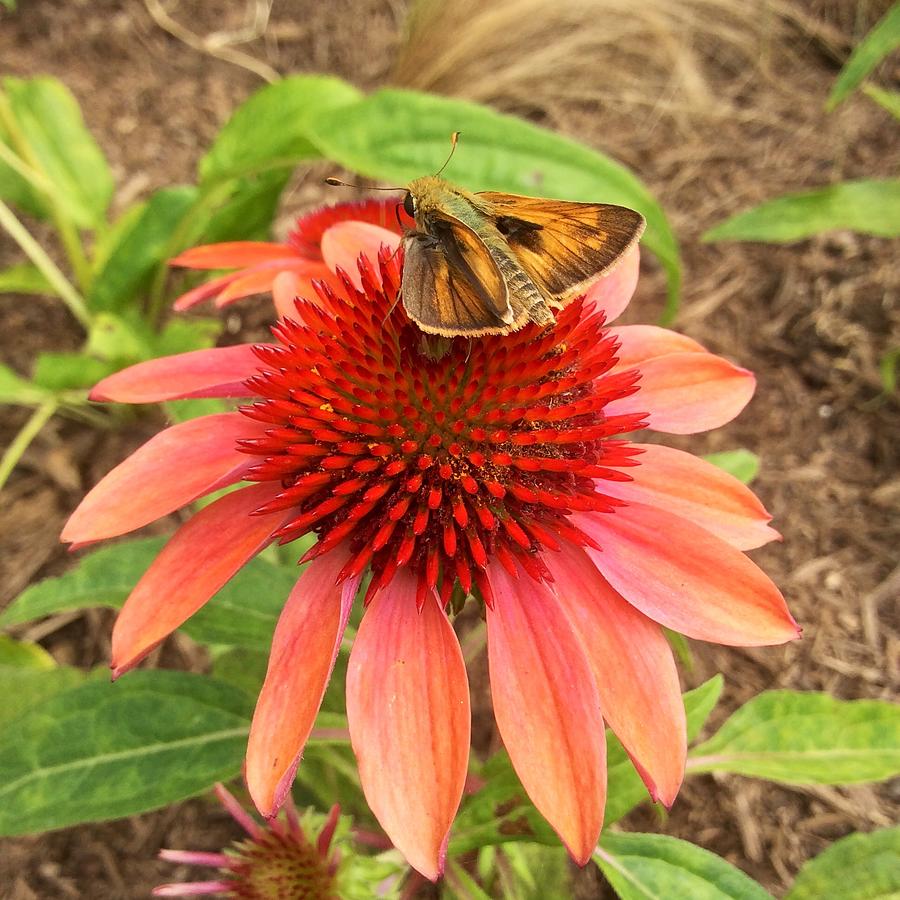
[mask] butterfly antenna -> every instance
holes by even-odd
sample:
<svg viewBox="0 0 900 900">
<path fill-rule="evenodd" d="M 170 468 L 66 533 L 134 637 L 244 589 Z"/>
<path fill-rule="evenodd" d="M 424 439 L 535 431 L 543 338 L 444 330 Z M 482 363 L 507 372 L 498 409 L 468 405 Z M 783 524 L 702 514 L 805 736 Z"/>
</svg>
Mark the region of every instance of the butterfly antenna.
<svg viewBox="0 0 900 900">
<path fill-rule="evenodd" d="M 449 155 L 439 170 L 435 173 L 435 177 L 440 175 L 448 165 L 452 158 L 456 149 L 459 137 L 460 137 L 460 132 L 456 131 L 451 134 L 451 147 Z"/>
<path fill-rule="evenodd" d="M 354 188 L 359 186 L 351 184 L 334 177 L 329 176 L 324 179 L 325 183 L 331 186 L 342 186 Z M 403 187 L 371 187 L 366 190 L 394 191 L 403 191 L 407 189 Z"/>
</svg>

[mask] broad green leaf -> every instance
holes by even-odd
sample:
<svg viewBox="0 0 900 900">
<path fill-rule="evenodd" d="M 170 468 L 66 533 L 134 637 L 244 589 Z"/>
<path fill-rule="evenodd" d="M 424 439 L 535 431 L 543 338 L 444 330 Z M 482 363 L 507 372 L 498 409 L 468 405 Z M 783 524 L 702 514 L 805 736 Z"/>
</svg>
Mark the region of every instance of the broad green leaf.
<svg viewBox="0 0 900 900">
<path fill-rule="evenodd" d="M 839 840 L 803 866 L 785 900 L 897 900 L 900 896 L 900 827 L 864 833 L 856 833 Z"/>
<path fill-rule="evenodd" d="M 705 460 L 729 473 L 745 484 L 750 484 L 758 475 L 760 463 L 759 457 L 751 451 L 742 448 L 734 450 L 712 453 L 704 456 Z"/>
<path fill-rule="evenodd" d="M 113 179 L 105 158 L 98 145 L 86 128 L 76 100 L 65 86 L 54 78 L 40 77 L 27 80 L 9 77 L 2 80 L 18 135 L 28 147 L 25 162 L 36 168 L 51 181 L 54 187 L 52 202 L 58 204 L 77 225 L 83 228 L 95 228 L 103 224 L 106 210 L 114 189 Z M 0 195 L 4 195 L 9 169 L 0 165 Z M 37 202 L 37 211 L 47 210 L 48 198 L 40 197 Z M 15 148 L 16 141 L 7 134 L 5 140 Z M 37 196 L 30 188 L 31 197 Z"/>
<path fill-rule="evenodd" d="M 0 730 L 5 729 L 8 724 L 52 695 L 73 687 L 84 679 L 85 673 L 72 667 L 58 666 L 53 658 L 37 644 L 16 641 L 6 636 L 0 636 L 0 726 Z"/>
<path fill-rule="evenodd" d="M 211 674 L 218 680 L 236 687 L 255 698 L 259 693 L 266 673 L 268 661 L 268 651 L 261 649 L 251 649 L 241 646 L 228 646 L 213 654 Z"/>
<path fill-rule="evenodd" d="M 506 900 L 545 900 L 552 897 L 569 896 L 571 888 L 571 871 L 566 852 L 562 846 L 549 846 L 533 843 L 507 843 L 500 852 L 504 859 L 504 865 L 497 867 L 497 885 L 491 896 L 501 896 Z"/>
<path fill-rule="evenodd" d="M 204 676 L 159 670 L 133 672 L 114 684 L 90 682 L 50 698 L 0 737 L 0 834 L 11 835 L 38 832 L 83 822 L 116 818 L 146 811 L 203 792 L 217 781 L 228 780 L 239 773 L 249 727 L 250 701 L 245 694 Z"/>
<path fill-rule="evenodd" d="M 0 293 L 14 293 L 44 296 L 55 296 L 55 291 L 37 267 L 28 263 L 14 265 L 0 272 Z"/>
<path fill-rule="evenodd" d="M 606 832 L 593 856 L 621 900 L 771 900 L 771 896 L 757 883 L 722 858 L 696 845 L 668 836 L 652 834 Z"/>
<path fill-rule="evenodd" d="M 863 86 L 862 90 L 867 96 L 896 118 L 900 120 L 900 92 L 884 90 L 874 85 L 868 84 Z"/>
<path fill-rule="evenodd" d="M 724 679 L 721 674 L 717 674 L 698 687 L 689 691 L 684 694 L 687 723 L 687 736 L 688 742 L 693 741 L 699 734 L 719 700 L 724 684 Z"/>
<path fill-rule="evenodd" d="M 159 333 L 149 333 L 148 340 L 153 357 L 178 354 L 213 347 L 223 325 L 219 319 L 210 317 L 206 318 L 177 316 L 170 319 Z"/>
<path fill-rule="evenodd" d="M 461 142 L 445 173 L 447 178 L 471 190 L 491 190 L 572 200 L 617 203 L 638 209 L 648 222 L 644 243 L 658 256 L 668 272 L 671 303 L 676 305 L 680 282 L 680 261 L 678 245 L 662 210 L 645 186 L 623 165 L 576 142 L 526 122 L 470 102 L 414 92 L 385 89 L 357 103 L 322 115 L 311 122 L 307 133 L 322 155 L 366 176 L 402 185 L 417 177 L 435 172 L 447 157 L 451 132 L 461 131 Z"/>
<path fill-rule="evenodd" d="M 153 194 L 138 216 L 119 232 L 114 246 L 109 249 L 106 261 L 97 274 L 87 298 L 89 307 L 96 311 L 119 312 L 131 306 L 158 267 L 165 264 L 168 245 L 173 231 L 196 199 L 197 191 L 194 187 L 181 186 L 163 189 Z"/>
<path fill-rule="evenodd" d="M 91 387 L 103 378 L 115 371 L 117 367 L 108 361 L 77 353 L 41 353 L 36 361 L 33 379 L 35 384 L 53 392 Z"/>
<path fill-rule="evenodd" d="M 147 538 L 127 541 L 104 547 L 87 555 L 63 575 L 38 582 L 21 593 L 0 616 L 0 627 L 7 627 L 59 612 L 99 606 L 119 608 L 164 544 L 165 538 Z M 198 642 L 239 646 L 268 650 L 277 617 L 298 576 L 298 572 L 279 567 L 260 559 L 253 559 L 181 628 Z"/>
<path fill-rule="evenodd" d="M 270 237 L 272 224 L 275 217 L 282 192 L 290 177 L 290 169 L 282 168 L 276 171 L 253 176 L 235 179 L 228 198 L 213 211 L 194 243 L 213 243 L 232 240 L 265 240 Z M 172 249 L 180 251 L 184 247 L 177 247 Z"/>
<path fill-rule="evenodd" d="M 833 87 L 826 104 L 826 109 L 830 111 L 846 98 L 887 55 L 900 45 L 900 3 L 895 3 L 887 13 L 872 29 L 856 48 L 842 70 Z"/>
<path fill-rule="evenodd" d="M 165 404 L 167 418 L 174 423 L 178 423 L 202 416 L 224 412 L 233 408 L 233 404 L 230 404 L 226 401 L 215 398 L 195 398 L 191 399 L 170 401 Z"/>
<path fill-rule="evenodd" d="M 30 383 L 19 376 L 8 367 L 0 364 L 0 404 L 25 405 L 37 405 L 48 399 L 48 392 Z"/>
<path fill-rule="evenodd" d="M 132 309 L 129 314 L 121 315 L 105 312 L 98 313 L 94 316 L 88 336 L 85 352 L 100 359 L 119 362 L 124 364 L 137 360 L 149 358 L 150 350 L 148 343 L 149 330 Z"/>
<path fill-rule="evenodd" d="M 770 691 L 759 695 L 737 710 L 713 737 L 694 749 L 688 764 L 692 772 L 723 771 L 796 784 L 845 784 L 886 779 L 900 772 L 900 706 L 877 700 L 841 701 L 825 693 L 780 691 Z"/>
<path fill-rule="evenodd" d="M 900 179 L 864 179 L 844 182 L 811 191 L 784 196 L 767 202 L 725 221 L 705 233 L 702 240 L 709 242 L 723 240 L 783 243 L 801 240 L 823 232 L 844 229 L 882 237 L 900 236 Z"/>
<path fill-rule="evenodd" d="M 256 174 L 282 168 L 293 168 L 299 161 L 319 157 L 316 149 L 306 136 L 307 125 L 329 110 L 353 103 L 361 96 L 355 87 L 335 77 L 315 75 L 296 75 L 284 79 L 260 90 L 239 107 L 219 133 L 209 151 L 199 164 L 200 181 L 205 185 L 226 179 Z"/>
</svg>

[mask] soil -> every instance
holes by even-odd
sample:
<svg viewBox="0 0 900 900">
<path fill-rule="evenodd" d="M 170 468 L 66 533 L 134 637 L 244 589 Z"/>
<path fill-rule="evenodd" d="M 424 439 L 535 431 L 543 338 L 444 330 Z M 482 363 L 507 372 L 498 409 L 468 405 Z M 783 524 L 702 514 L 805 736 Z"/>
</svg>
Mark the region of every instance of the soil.
<svg viewBox="0 0 900 900">
<path fill-rule="evenodd" d="M 485 81 L 478 44 L 460 45 L 450 74 L 429 84 L 421 66 L 397 65 L 395 81 L 476 98 L 545 122 L 613 155 L 633 168 L 660 199 L 681 242 L 685 263 L 684 298 L 676 326 L 712 349 L 752 369 L 760 381 L 755 399 L 738 421 L 712 434 L 673 442 L 701 453 L 746 446 L 764 459 L 756 487 L 785 540 L 752 554 L 782 588 L 804 630 L 804 639 L 784 647 L 743 650 L 696 645 L 686 688 L 723 670 L 727 686 L 713 725 L 758 691 L 779 687 L 828 691 L 842 698 L 896 698 L 900 661 L 897 613 L 900 481 L 897 398 L 884 395 L 878 366 L 885 352 L 900 345 L 900 272 L 895 243 L 842 231 L 790 245 L 703 244 L 700 235 L 728 215 L 774 196 L 847 178 L 896 176 L 900 160 L 895 122 L 860 94 L 825 116 L 822 103 L 850 49 L 888 6 L 883 2 L 766 3 L 767 15 L 721 0 L 708 16 L 695 1 L 696 19 L 672 25 L 664 16 L 639 40 L 607 46 L 577 85 L 540 70 L 517 74 L 509 62 L 523 52 L 511 44 L 492 49 L 495 78 Z M 0 12 L 0 59 L 6 75 L 56 75 L 73 91 L 116 173 L 118 208 L 160 186 L 191 180 L 197 160 L 232 109 L 262 83 L 258 72 L 211 54 L 203 36 L 242 28 L 246 15 L 267 3 L 182 0 L 164 8 L 194 36 L 169 34 L 148 13 L 160 4 L 133 0 L 20 0 L 18 12 Z M 689 778 L 671 814 L 662 823 L 653 809 L 639 809 L 623 823 L 626 828 L 662 830 L 716 851 L 782 896 L 802 863 L 848 832 L 882 827 L 897 821 L 897 784 L 834 788 L 789 788 L 738 777 Z M 160 846 L 216 850 L 236 833 L 218 807 L 201 798 L 147 816 L 3 842 L 0 894 L 17 898 L 135 898 L 186 873 L 154 861 Z M 73 421 L 51 420 L 3 489 L 0 505 L 0 606 L 33 581 L 61 571 L 69 562 L 57 539 L 62 523 L 88 487 L 154 431 L 154 422 L 136 418 L 119 430 L 98 431 Z M 370 90 L 391 79 L 397 50 L 408 63 L 422 34 L 402 37 L 406 5 L 400 0 L 337 0 L 328 4 L 275 2 L 264 35 L 238 49 L 280 72 L 329 71 Z M 77 348 L 79 327 L 54 300 L 0 296 L 0 361 L 26 374 L 37 352 Z M 27 632 L 64 662 L 88 666 L 106 661 L 110 615 L 94 612 L 45 622 Z M 641 284 L 627 321 L 653 321 L 660 312 L 665 281 L 648 253 Z M 323 199 L 319 176 L 299 174 L 275 228 L 282 234 L 295 211 Z M 3 408 L 0 441 L 5 446 L 26 419 L 21 410 Z M 578 897 L 612 896 L 595 873 L 577 878 Z M 234 311 L 229 331 L 255 326 L 252 300 Z M 15 261 L 12 247 L 0 244 L 0 265 Z M 440 31 L 442 45 L 453 48 L 456 31 Z M 201 665 L 187 653 L 178 665 Z"/>
</svg>

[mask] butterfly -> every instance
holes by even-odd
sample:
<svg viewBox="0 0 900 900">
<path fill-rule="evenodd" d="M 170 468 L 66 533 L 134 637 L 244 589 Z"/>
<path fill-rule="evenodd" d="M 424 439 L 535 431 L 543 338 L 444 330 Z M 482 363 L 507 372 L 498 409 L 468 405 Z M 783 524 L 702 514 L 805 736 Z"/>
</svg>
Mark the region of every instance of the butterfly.
<svg viewBox="0 0 900 900">
<path fill-rule="evenodd" d="M 646 226 L 639 212 L 620 206 L 537 198 L 498 192 L 471 193 L 440 176 L 452 156 L 459 135 L 453 134 L 450 156 L 437 174 L 414 179 L 406 189 L 403 210 L 415 220 L 416 228 L 405 233 L 401 297 L 406 312 L 422 331 L 447 337 L 509 334 L 531 322 L 547 327 L 555 322 L 554 312 L 585 292 L 597 279 L 608 273 L 637 242 Z"/>
</svg>

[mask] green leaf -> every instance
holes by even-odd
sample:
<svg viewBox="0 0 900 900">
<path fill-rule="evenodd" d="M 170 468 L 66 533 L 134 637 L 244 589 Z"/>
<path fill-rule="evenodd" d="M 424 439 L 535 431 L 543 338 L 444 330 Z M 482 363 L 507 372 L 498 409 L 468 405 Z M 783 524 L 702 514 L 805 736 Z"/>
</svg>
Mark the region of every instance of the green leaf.
<svg viewBox="0 0 900 900">
<path fill-rule="evenodd" d="M 204 226 L 195 243 L 213 243 L 232 240 L 264 240 L 270 237 L 272 223 L 275 217 L 282 192 L 292 174 L 288 168 L 276 171 L 250 177 L 235 179 L 228 199 L 215 209 Z"/>
<path fill-rule="evenodd" d="M 7 627 L 59 612 L 99 606 L 119 608 L 165 543 L 165 538 L 148 538 L 123 542 L 102 548 L 87 555 L 63 575 L 38 582 L 21 593 L 0 616 L 0 626 Z M 259 559 L 253 559 L 181 628 L 198 642 L 249 647 L 268 651 L 277 618 L 299 574 L 299 570 L 288 570 Z"/>
<path fill-rule="evenodd" d="M 897 369 L 900 364 L 900 346 L 889 351 L 883 355 L 879 363 L 879 367 L 884 393 L 891 394 L 895 392 L 897 385 Z"/>
<path fill-rule="evenodd" d="M 794 784 L 845 784 L 885 779 L 900 772 L 900 706 L 877 700 L 842 701 L 823 693 L 782 691 L 771 691 L 759 695 L 737 710 L 712 738 L 694 749 L 688 764 L 692 772 L 724 771 Z"/>
<path fill-rule="evenodd" d="M 90 308 L 97 311 L 118 312 L 131 306 L 142 290 L 146 287 L 157 268 L 167 262 L 166 255 L 171 234 L 196 199 L 197 191 L 195 187 L 180 186 L 160 190 L 153 194 L 136 217 L 129 216 L 123 228 L 118 231 L 114 245 L 109 248 L 105 263 L 98 272 L 86 299 Z"/>
<path fill-rule="evenodd" d="M 106 210 L 113 193 L 114 183 L 106 160 L 98 145 L 86 128 L 76 100 L 65 86 L 54 78 L 40 77 L 28 80 L 9 77 L 3 79 L 3 85 L 18 135 L 28 148 L 25 162 L 38 168 L 54 185 L 52 198 L 80 228 L 95 228 L 103 224 Z M 26 193 L 22 191 L 22 178 L 0 163 L 0 194 L 30 212 L 44 214 L 48 206 L 47 197 L 38 195 L 30 185 Z M 15 141 L 7 132 L 3 139 L 15 148 Z"/>
<path fill-rule="evenodd" d="M 874 85 L 866 84 L 862 89 L 867 96 L 896 118 L 900 120 L 900 92 L 884 90 Z"/>
<path fill-rule="evenodd" d="M 212 147 L 199 163 L 199 174 L 203 185 L 241 176 L 257 174 L 279 168 L 293 168 L 300 160 L 318 158 L 317 150 L 305 135 L 308 124 L 329 110 L 353 103 L 361 96 L 356 88 L 336 77 L 313 75 L 295 75 L 260 90 L 238 108 L 219 133 Z"/>
<path fill-rule="evenodd" d="M 123 365 L 138 360 L 149 358 L 150 350 L 148 342 L 149 330 L 132 310 L 130 316 L 103 312 L 97 313 L 93 318 L 84 352 L 101 359 L 118 362 Z"/>
<path fill-rule="evenodd" d="M 783 243 L 801 240 L 826 231 L 844 229 L 882 237 L 892 237 L 900 234 L 900 179 L 865 179 L 845 182 L 807 192 L 788 195 L 769 201 L 737 215 L 714 227 L 703 235 L 703 240 L 708 242 L 724 240 Z"/>
<path fill-rule="evenodd" d="M 266 673 L 268 661 L 268 651 L 261 649 L 250 649 L 238 646 L 226 648 L 213 654 L 211 674 L 218 680 L 236 687 L 253 697 L 258 695 Z"/>
<path fill-rule="evenodd" d="M 55 292 L 53 288 L 36 266 L 28 263 L 14 265 L 0 272 L 0 293 L 14 293 L 44 296 L 54 296 Z"/>
<path fill-rule="evenodd" d="M 0 364 L 0 404 L 25 405 L 36 405 L 45 401 L 49 397 L 47 392 L 23 379 L 6 366 Z"/>
<path fill-rule="evenodd" d="M 680 260 L 678 246 L 664 213 L 647 189 L 625 166 L 596 151 L 527 122 L 469 102 L 409 91 L 382 90 L 359 102 L 322 115 L 311 122 L 307 134 L 325 156 L 361 174 L 402 185 L 419 176 L 434 173 L 447 157 L 450 134 L 458 130 L 462 135 L 460 145 L 445 173 L 449 179 L 471 190 L 494 190 L 580 201 L 598 201 L 622 204 L 639 210 L 648 221 L 644 242 L 659 258 L 668 272 L 671 304 L 667 312 L 674 316 L 680 285 Z"/>
<path fill-rule="evenodd" d="M 16 641 L 6 636 L 0 636 L 0 696 L 4 697 L 0 708 L 0 729 L 5 728 L 8 724 L 52 695 L 74 686 L 84 679 L 84 673 L 72 667 L 59 667 L 51 656 L 37 644 Z"/>
<path fill-rule="evenodd" d="M 803 866 L 785 900 L 896 900 L 900 895 L 900 827 L 853 834 L 838 841 Z"/>
<path fill-rule="evenodd" d="M 771 900 L 771 896 L 757 883 L 722 858 L 698 846 L 669 836 L 637 833 L 605 833 L 593 856 L 621 900 Z"/>
<path fill-rule="evenodd" d="M 170 319 L 160 333 L 152 333 L 149 340 L 151 351 L 153 357 L 179 354 L 199 349 L 205 349 L 214 346 L 223 326 L 218 318 L 185 317 L 177 316 Z"/>
<path fill-rule="evenodd" d="M 703 458 L 707 461 L 729 473 L 745 484 L 750 484 L 758 475 L 760 464 L 759 457 L 754 453 L 743 448 L 729 451 L 724 451 L 705 455 Z"/>
<path fill-rule="evenodd" d="M 717 674 L 698 687 L 689 691 L 684 694 L 687 723 L 687 736 L 688 742 L 693 741 L 699 734 L 719 700 L 724 684 L 724 679 L 721 674 Z"/>
<path fill-rule="evenodd" d="M 872 29 L 853 52 L 835 82 L 826 104 L 826 110 L 831 111 L 848 96 L 887 55 L 900 45 L 900 3 L 895 3 L 887 13 Z"/>
<path fill-rule="evenodd" d="M 136 814 L 198 794 L 218 781 L 227 780 L 239 774 L 249 726 L 250 700 L 245 694 L 204 676 L 162 670 L 133 672 L 115 684 L 90 682 L 50 698 L 0 737 L 0 834 L 15 835 Z"/>
<path fill-rule="evenodd" d="M 54 392 L 91 387 L 103 378 L 115 371 L 117 367 L 108 361 L 96 359 L 85 354 L 73 353 L 41 353 L 36 361 L 33 379 L 35 384 Z"/>
</svg>

